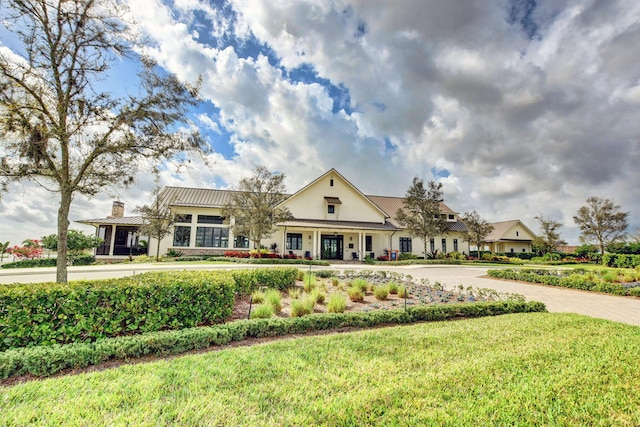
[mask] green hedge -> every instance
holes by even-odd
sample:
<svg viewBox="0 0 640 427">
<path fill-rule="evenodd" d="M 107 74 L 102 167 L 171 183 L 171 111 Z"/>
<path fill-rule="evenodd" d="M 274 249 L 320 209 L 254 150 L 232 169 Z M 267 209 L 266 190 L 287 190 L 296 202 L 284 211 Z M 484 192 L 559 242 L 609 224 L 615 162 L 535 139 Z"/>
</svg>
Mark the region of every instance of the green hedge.
<svg viewBox="0 0 640 427">
<path fill-rule="evenodd" d="M 227 271 L 183 271 L 179 272 L 150 272 L 126 278 L 91 281 L 77 281 L 66 284 L 49 283 L 4 285 L 0 290 L 0 350 L 15 347 L 47 345 L 97 340 L 101 338 L 169 329 L 177 329 L 218 322 L 230 316 L 233 310 L 235 287 L 233 276 Z"/>
<path fill-rule="evenodd" d="M 1 268 L 5 268 L 9 269 L 14 268 L 23 268 L 46 267 L 55 267 L 57 262 L 56 258 L 40 258 L 36 259 L 23 260 L 4 264 L 0 265 Z M 92 255 L 84 255 L 75 258 L 73 262 L 73 266 L 79 266 L 90 265 L 95 263 L 95 257 Z"/>
<path fill-rule="evenodd" d="M 603 263 L 609 267 L 628 268 L 633 268 L 640 267 L 640 255 L 617 254 L 611 253 L 606 253 L 603 258 Z"/>
<path fill-rule="evenodd" d="M 533 283 L 539 283 L 552 286 L 556 286 L 583 290 L 600 292 L 618 295 L 631 295 L 630 290 L 618 283 L 612 283 L 601 280 L 591 280 L 585 277 L 581 274 L 555 275 L 549 271 L 531 270 L 516 270 L 507 269 L 503 270 L 489 270 L 488 275 L 494 278 L 523 281 Z"/>
<path fill-rule="evenodd" d="M 207 327 L 192 328 L 175 331 L 156 332 L 139 335 L 106 339 L 93 342 L 14 349 L 0 353 L 0 378 L 29 374 L 39 376 L 52 375 L 66 369 L 80 368 L 114 359 L 121 360 L 149 355 L 165 355 L 174 354 L 221 345 L 250 338 L 268 337 L 347 327 L 372 327 L 381 325 L 402 324 L 424 321 L 439 321 L 462 317 L 479 317 L 511 313 L 546 312 L 545 304 L 537 302 L 508 302 L 489 302 L 452 305 L 437 305 L 413 307 L 406 310 L 377 311 L 365 313 L 347 313 L 317 314 L 296 318 L 281 318 L 245 320 Z"/>
<path fill-rule="evenodd" d="M 236 284 L 236 293 L 242 295 L 246 295 L 251 293 L 260 287 L 275 288 L 273 289 L 284 290 L 294 285 L 300 269 L 293 267 L 281 267 L 279 268 L 263 268 L 239 270 L 235 270 L 231 272 Z"/>
</svg>

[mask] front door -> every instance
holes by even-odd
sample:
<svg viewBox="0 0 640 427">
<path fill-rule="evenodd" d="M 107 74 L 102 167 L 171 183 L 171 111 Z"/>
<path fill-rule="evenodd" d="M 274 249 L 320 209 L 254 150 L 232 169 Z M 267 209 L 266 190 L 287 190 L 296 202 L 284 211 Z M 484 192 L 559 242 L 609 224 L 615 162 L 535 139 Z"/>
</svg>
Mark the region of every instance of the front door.
<svg viewBox="0 0 640 427">
<path fill-rule="evenodd" d="M 343 235 L 321 235 L 322 245 L 322 259 L 343 259 Z"/>
</svg>

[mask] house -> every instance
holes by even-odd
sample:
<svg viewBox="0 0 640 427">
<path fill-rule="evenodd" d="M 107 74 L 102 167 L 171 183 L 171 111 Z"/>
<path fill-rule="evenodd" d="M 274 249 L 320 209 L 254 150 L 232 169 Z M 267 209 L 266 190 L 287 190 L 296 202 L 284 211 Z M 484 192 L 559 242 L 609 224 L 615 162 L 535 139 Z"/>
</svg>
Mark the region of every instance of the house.
<svg viewBox="0 0 640 427">
<path fill-rule="evenodd" d="M 532 243 L 536 236 L 526 225 L 519 220 L 511 220 L 493 223 L 494 230 L 487 236 L 485 241 L 490 252 L 499 253 L 532 252 Z"/>
<path fill-rule="evenodd" d="M 395 214 L 403 205 L 403 198 L 365 195 L 335 169 L 332 169 L 294 193 L 287 195 L 281 206 L 289 209 L 294 218 L 278 224 L 277 232 L 263 244 L 269 246 L 275 243 L 282 253 L 328 260 L 363 260 L 367 255 L 375 258 L 386 253 L 395 254 L 406 252 L 422 255 L 423 241 L 410 235 L 394 219 Z M 170 250 L 178 251 L 185 255 L 222 254 L 227 251 L 250 251 L 250 242 L 246 237 L 234 235 L 232 228 L 226 224 L 222 212 L 223 206 L 232 199 L 233 190 L 202 189 L 198 188 L 164 187 L 159 196 L 164 203 L 168 203 L 174 214 L 178 216 L 178 221 L 173 228 L 173 234 L 160 241 L 160 254 Z M 142 224 L 142 217 L 126 217 L 119 210 L 116 215 L 103 219 L 82 220 L 77 222 L 96 226 L 99 237 L 105 238 L 105 244 L 96 251 L 96 255 L 106 257 L 122 256 L 128 245 L 136 244 L 136 228 Z M 469 243 L 463 242 L 460 232 L 466 230 L 457 213 L 441 202 L 440 207 L 449 231 L 430 240 L 428 250 L 444 253 L 469 251 Z M 155 255 L 156 242 L 149 242 L 150 255 Z"/>
</svg>

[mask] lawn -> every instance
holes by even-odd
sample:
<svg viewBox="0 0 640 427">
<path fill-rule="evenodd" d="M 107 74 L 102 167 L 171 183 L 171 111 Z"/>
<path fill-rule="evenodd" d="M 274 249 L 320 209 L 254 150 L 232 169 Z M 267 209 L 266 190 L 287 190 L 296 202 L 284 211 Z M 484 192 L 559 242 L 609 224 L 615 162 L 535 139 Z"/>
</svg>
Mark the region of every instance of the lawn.
<svg viewBox="0 0 640 427">
<path fill-rule="evenodd" d="M 640 426 L 640 328 L 572 314 L 531 313 L 477 319 L 421 324 L 330 335 L 280 340 L 264 344 L 186 356 L 84 374 L 39 380 L 0 389 L 0 425 L 267 425 L 619 425 Z"/>
</svg>

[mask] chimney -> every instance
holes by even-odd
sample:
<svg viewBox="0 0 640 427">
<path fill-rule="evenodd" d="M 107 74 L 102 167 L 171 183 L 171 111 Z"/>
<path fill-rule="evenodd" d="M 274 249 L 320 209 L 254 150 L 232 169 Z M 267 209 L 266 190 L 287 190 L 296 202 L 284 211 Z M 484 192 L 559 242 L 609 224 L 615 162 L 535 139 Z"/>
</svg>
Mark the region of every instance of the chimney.
<svg viewBox="0 0 640 427">
<path fill-rule="evenodd" d="M 119 201 L 114 201 L 112 207 L 112 212 L 111 216 L 108 217 L 110 218 L 122 218 L 124 215 L 124 203 Z"/>
</svg>

